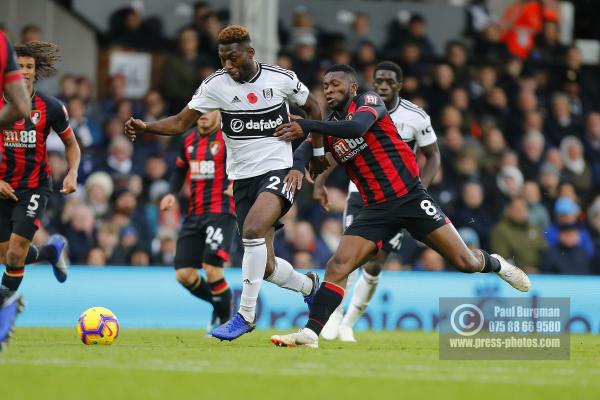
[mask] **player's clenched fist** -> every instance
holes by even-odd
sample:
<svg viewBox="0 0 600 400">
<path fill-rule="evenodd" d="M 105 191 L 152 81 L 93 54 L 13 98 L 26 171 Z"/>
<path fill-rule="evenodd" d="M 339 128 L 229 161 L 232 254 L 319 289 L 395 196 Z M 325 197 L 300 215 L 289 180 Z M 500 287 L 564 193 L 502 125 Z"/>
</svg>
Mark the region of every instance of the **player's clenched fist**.
<svg viewBox="0 0 600 400">
<path fill-rule="evenodd" d="M 146 123 L 139 119 L 136 119 L 132 117 L 125 123 L 125 133 L 131 141 L 135 141 L 137 134 L 141 133 L 146 130 Z"/>
<path fill-rule="evenodd" d="M 176 200 L 175 196 L 172 194 L 166 194 L 162 199 L 160 203 L 160 210 L 163 211 L 167 211 L 171 209 L 175 204 Z"/>
</svg>

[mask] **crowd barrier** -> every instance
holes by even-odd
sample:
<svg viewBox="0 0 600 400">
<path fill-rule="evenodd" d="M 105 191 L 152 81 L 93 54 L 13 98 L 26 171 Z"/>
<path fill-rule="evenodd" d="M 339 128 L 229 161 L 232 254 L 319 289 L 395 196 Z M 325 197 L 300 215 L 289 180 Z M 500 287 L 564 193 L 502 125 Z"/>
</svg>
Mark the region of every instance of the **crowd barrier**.
<svg viewBox="0 0 600 400">
<path fill-rule="evenodd" d="M 28 266 L 21 290 L 27 302 L 26 311 L 19 317 L 18 326 L 74 327 L 81 312 L 92 306 L 109 307 L 118 317 L 122 328 L 204 328 L 211 315 L 210 306 L 192 296 L 176 282 L 173 268 L 163 267 L 94 267 L 72 266 L 67 283 L 60 284 L 55 281 L 50 269 L 44 266 Z M 600 276 L 563 276 L 535 275 L 531 277 L 533 288 L 529 293 L 523 294 L 514 290 L 496 276 L 483 274 L 468 275 L 457 273 L 408 272 L 384 272 L 376 293 L 365 315 L 357 324 L 357 329 L 421 329 L 428 331 L 436 329 L 438 318 L 438 301 L 440 297 L 477 297 L 479 302 L 500 297 L 529 297 L 533 303 L 537 297 L 568 297 L 571 305 L 571 332 L 599 334 L 600 330 Z M 300 294 L 279 288 L 268 282 L 264 282 L 260 293 L 257 324 L 259 328 L 289 329 L 304 324 L 307 317 L 307 307 Z M 239 301 L 241 274 L 240 269 L 225 269 L 226 277 L 234 293 L 234 300 Z"/>
</svg>

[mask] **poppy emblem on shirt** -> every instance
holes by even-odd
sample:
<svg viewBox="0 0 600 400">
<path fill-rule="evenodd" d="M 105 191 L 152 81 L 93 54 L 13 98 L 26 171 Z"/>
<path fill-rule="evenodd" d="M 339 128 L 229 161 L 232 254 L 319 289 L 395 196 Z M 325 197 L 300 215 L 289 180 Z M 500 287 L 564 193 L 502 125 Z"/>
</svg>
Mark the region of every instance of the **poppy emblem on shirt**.
<svg viewBox="0 0 600 400">
<path fill-rule="evenodd" d="M 32 110 L 30 113 L 30 119 L 33 124 L 36 125 L 41 121 L 41 111 L 39 110 Z"/>
<path fill-rule="evenodd" d="M 252 92 L 247 95 L 247 99 L 250 104 L 254 104 L 258 101 L 258 97 Z"/>
<path fill-rule="evenodd" d="M 263 97 L 268 101 L 272 99 L 273 95 L 273 89 L 271 88 L 266 88 L 268 89 L 263 89 Z"/>
<path fill-rule="evenodd" d="M 214 141 L 209 144 L 209 149 L 212 155 L 215 156 L 219 151 L 221 146 L 219 142 L 215 141 Z"/>
</svg>

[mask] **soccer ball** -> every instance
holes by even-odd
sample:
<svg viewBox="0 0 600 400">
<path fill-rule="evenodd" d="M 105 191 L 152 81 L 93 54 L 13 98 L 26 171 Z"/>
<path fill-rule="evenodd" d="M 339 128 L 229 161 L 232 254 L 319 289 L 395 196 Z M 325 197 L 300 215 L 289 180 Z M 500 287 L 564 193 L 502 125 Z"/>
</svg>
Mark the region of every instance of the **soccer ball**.
<svg viewBox="0 0 600 400">
<path fill-rule="evenodd" d="M 82 342 L 87 345 L 95 344 L 110 345 L 115 341 L 119 333 L 119 326 L 117 318 L 113 312 L 106 308 L 102 307 L 92 307 L 82 313 L 78 320 L 77 329 L 78 335 Z"/>
</svg>

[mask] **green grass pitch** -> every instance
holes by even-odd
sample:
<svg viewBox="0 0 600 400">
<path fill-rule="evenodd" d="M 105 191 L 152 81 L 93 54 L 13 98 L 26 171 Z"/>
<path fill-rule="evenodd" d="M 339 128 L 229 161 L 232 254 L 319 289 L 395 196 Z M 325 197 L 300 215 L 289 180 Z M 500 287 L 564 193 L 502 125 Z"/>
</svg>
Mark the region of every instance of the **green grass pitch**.
<svg viewBox="0 0 600 400">
<path fill-rule="evenodd" d="M 85 346 L 76 339 L 75 329 L 19 328 L 13 341 L 5 352 L 0 354 L 0 396 L 1 400 L 74 399 L 82 400 L 151 399 L 260 399 L 264 400 L 315 399 L 485 399 L 600 399 L 600 337 L 577 335 L 571 338 L 571 361 L 439 361 L 437 334 L 407 331 L 358 333 L 358 344 L 321 341 L 319 350 L 298 348 L 276 348 L 267 340 L 273 331 L 256 331 L 231 344 L 204 337 L 204 332 L 191 330 L 152 330 L 124 329 L 114 346 Z"/>
</svg>

